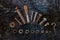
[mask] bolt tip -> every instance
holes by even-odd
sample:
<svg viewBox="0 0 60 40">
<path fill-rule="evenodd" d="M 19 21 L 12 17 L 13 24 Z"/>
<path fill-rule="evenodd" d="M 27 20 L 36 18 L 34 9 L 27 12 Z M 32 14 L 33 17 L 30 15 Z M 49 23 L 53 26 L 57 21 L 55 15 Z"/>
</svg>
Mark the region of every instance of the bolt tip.
<svg viewBox="0 0 60 40">
<path fill-rule="evenodd" d="M 24 10 L 28 10 L 28 6 L 26 5 L 24 5 Z"/>
</svg>

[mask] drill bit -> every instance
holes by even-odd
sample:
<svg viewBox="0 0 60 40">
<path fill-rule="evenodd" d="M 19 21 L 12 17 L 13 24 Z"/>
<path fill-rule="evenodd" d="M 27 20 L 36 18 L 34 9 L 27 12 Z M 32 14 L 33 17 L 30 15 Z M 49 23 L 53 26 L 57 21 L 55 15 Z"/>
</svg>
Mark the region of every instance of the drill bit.
<svg viewBox="0 0 60 40">
<path fill-rule="evenodd" d="M 23 23 L 26 24 L 26 21 L 18 8 L 16 6 L 16 10 Z"/>
<path fill-rule="evenodd" d="M 24 5 L 24 10 L 26 14 L 27 23 L 31 22 L 29 20 L 28 10 L 28 6 L 26 5 Z"/>
</svg>

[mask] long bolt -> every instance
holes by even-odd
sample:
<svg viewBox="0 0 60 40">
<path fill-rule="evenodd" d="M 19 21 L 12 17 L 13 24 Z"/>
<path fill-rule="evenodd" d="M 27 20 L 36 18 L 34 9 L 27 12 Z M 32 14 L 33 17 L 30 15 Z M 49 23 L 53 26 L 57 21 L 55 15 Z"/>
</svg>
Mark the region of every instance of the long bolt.
<svg viewBox="0 0 60 40">
<path fill-rule="evenodd" d="M 35 15 L 33 21 L 34 23 L 36 20 L 36 19 L 38 12 L 35 12 Z"/>
<path fill-rule="evenodd" d="M 32 10 L 31 17 L 31 22 L 33 18 L 33 16 L 34 10 L 33 12 Z"/>
<path fill-rule="evenodd" d="M 26 14 L 26 18 L 28 23 L 30 22 L 28 12 L 28 6 L 26 5 L 24 5 L 24 10 Z"/>
<path fill-rule="evenodd" d="M 26 24 L 26 21 L 18 8 L 16 6 L 16 10 L 23 23 Z"/>
</svg>

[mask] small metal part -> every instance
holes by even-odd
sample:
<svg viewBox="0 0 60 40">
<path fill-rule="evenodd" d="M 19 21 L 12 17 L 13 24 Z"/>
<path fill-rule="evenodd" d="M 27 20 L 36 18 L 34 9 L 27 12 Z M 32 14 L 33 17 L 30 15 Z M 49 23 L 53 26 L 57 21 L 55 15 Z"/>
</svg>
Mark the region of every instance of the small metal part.
<svg viewBox="0 0 60 40">
<path fill-rule="evenodd" d="M 48 26 L 49 24 L 49 22 L 48 22 L 43 26 Z"/>
<path fill-rule="evenodd" d="M 52 31 L 49 31 L 50 34 Z"/>
<path fill-rule="evenodd" d="M 42 15 L 43 14 L 39 14 L 38 18 L 37 18 L 36 22 L 38 22 Z"/>
<path fill-rule="evenodd" d="M 50 24 L 56 26 L 56 23 L 54 22 Z"/>
<path fill-rule="evenodd" d="M 14 23 L 16 22 L 10 22 L 9 25 L 11 28 L 14 28 L 16 24 Z"/>
<path fill-rule="evenodd" d="M 33 15 L 34 11 L 31 11 L 31 22 L 33 19 Z"/>
<path fill-rule="evenodd" d="M 17 24 L 22 25 L 22 24 L 17 18 L 13 18 L 19 23 Z"/>
<path fill-rule="evenodd" d="M 47 30 L 45 31 L 46 35 L 49 31 Z"/>
<path fill-rule="evenodd" d="M 41 30 L 41 33 L 44 33 L 44 30 Z"/>
<path fill-rule="evenodd" d="M 38 12 L 35 12 L 35 13 L 33 21 L 34 23 L 36 20 L 36 19 Z"/>
<path fill-rule="evenodd" d="M 27 23 L 29 23 L 30 22 L 28 12 L 28 6 L 26 5 L 24 5 L 24 10 L 26 14 Z"/>
<path fill-rule="evenodd" d="M 38 24 L 41 25 L 46 21 L 48 20 L 44 17 L 43 20 Z"/>
<path fill-rule="evenodd" d="M 53 27 L 54 32 L 56 32 L 56 28 L 54 27 L 56 27 L 56 23 L 54 22 L 50 24 L 54 26 Z"/>
<path fill-rule="evenodd" d="M 23 23 L 26 24 L 26 21 L 18 8 L 17 6 L 16 9 L 16 10 Z"/>
<path fill-rule="evenodd" d="M 28 11 L 28 5 L 24 5 L 24 10 L 27 11 Z"/>
<path fill-rule="evenodd" d="M 36 32 L 33 30 L 31 30 L 31 33 L 34 34 Z"/>
<path fill-rule="evenodd" d="M 28 34 L 30 31 L 29 30 L 25 30 L 25 34 Z"/>
<path fill-rule="evenodd" d="M 19 29 L 19 34 L 23 34 L 23 29 Z"/>
<path fill-rule="evenodd" d="M 17 30 L 15 29 L 14 28 L 13 33 L 17 33 Z"/>
<path fill-rule="evenodd" d="M 41 31 L 38 30 L 36 30 L 35 33 L 37 34 Z"/>
</svg>

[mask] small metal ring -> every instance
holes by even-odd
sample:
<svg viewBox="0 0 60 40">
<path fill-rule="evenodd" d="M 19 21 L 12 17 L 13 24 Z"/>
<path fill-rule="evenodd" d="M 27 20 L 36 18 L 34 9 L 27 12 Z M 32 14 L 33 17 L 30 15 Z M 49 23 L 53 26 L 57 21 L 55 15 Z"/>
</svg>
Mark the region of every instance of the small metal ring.
<svg viewBox="0 0 60 40">
<path fill-rule="evenodd" d="M 13 28 L 15 27 L 15 22 L 10 22 L 9 25 L 12 29 Z"/>
<path fill-rule="evenodd" d="M 37 34 L 41 31 L 38 30 L 36 30 L 36 34 Z"/>
<path fill-rule="evenodd" d="M 34 33 L 36 32 L 33 30 L 31 30 L 32 35 Z"/>
<path fill-rule="evenodd" d="M 19 34 L 22 34 L 23 33 L 23 29 L 20 29 L 19 32 Z"/>
<path fill-rule="evenodd" d="M 14 28 L 13 33 L 17 33 L 17 30 L 15 29 Z"/>
<path fill-rule="evenodd" d="M 44 30 L 41 30 L 41 33 L 44 33 Z"/>
<path fill-rule="evenodd" d="M 25 30 L 25 34 L 28 34 L 30 31 L 29 30 Z"/>
</svg>

